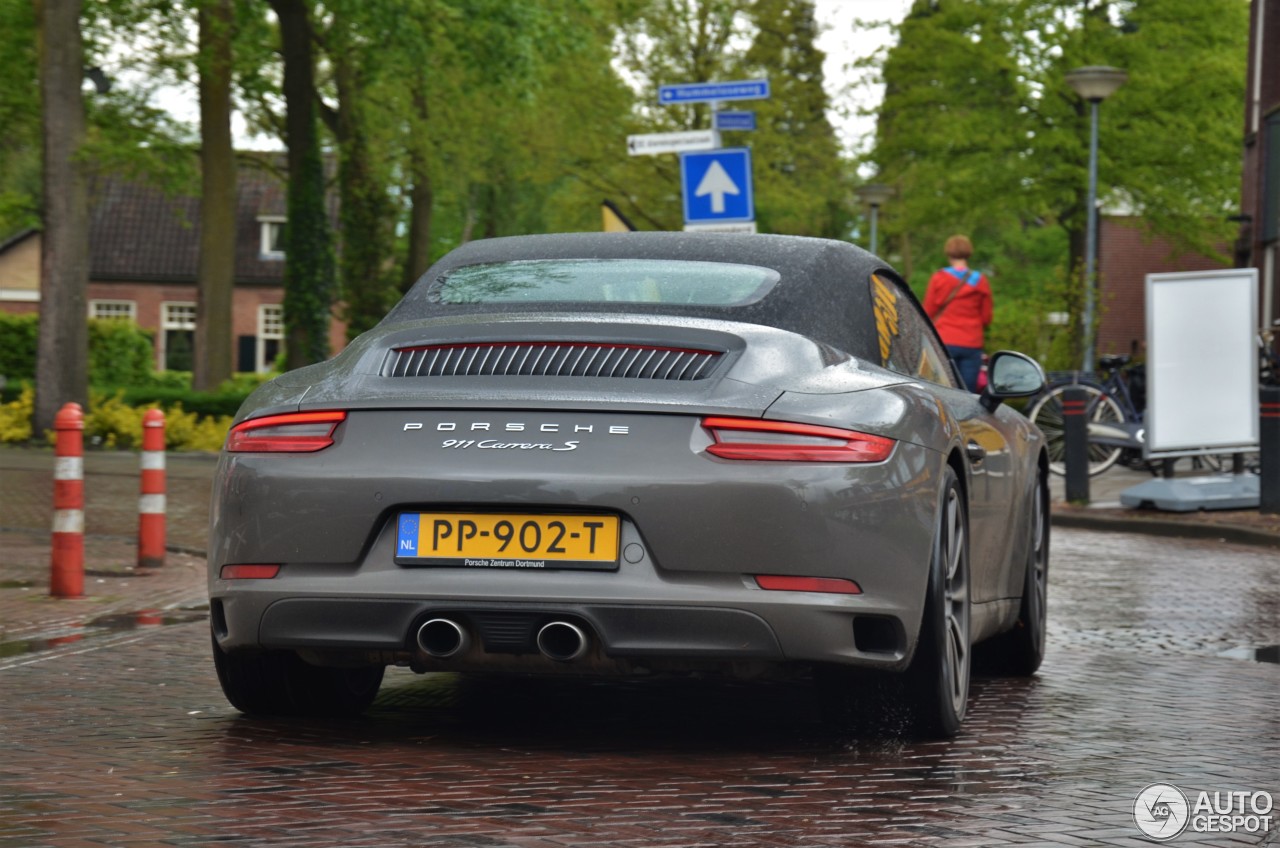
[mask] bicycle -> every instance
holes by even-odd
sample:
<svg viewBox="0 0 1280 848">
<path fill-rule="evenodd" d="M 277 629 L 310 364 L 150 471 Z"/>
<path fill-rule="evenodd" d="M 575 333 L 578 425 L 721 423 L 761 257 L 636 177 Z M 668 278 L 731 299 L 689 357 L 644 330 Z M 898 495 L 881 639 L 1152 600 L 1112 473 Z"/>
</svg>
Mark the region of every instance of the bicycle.
<svg viewBox="0 0 1280 848">
<path fill-rule="evenodd" d="M 1119 462 L 1130 468 L 1144 469 L 1155 475 L 1171 475 L 1179 457 L 1149 460 L 1144 457 L 1146 388 L 1145 366 L 1124 355 L 1106 355 L 1099 359 L 1100 373 L 1078 371 L 1050 373 L 1046 391 L 1032 399 L 1026 415 L 1045 433 L 1052 474 L 1065 475 L 1065 445 L 1063 399 L 1066 389 L 1077 388 L 1086 392 L 1089 474 L 1096 477 Z M 1257 451 L 1238 454 L 1207 454 L 1189 456 L 1193 471 L 1220 473 L 1235 469 L 1258 474 L 1259 466 Z"/>
<path fill-rule="evenodd" d="M 1065 475 L 1065 436 L 1063 410 L 1063 399 L 1067 389 L 1076 388 L 1086 393 L 1085 413 L 1089 431 L 1088 458 L 1089 476 L 1095 476 L 1109 469 L 1124 457 L 1129 465 L 1142 465 L 1143 414 L 1145 406 L 1145 372 L 1142 364 L 1131 364 L 1131 356 L 1109 355 L 1099 359 L 1100 373 L 1077 371 L 1051 373 L 1045 391 L 1034 398 L 1028 408 L 1027 417 L 1041 429 L 1046 438 L 1052 474 Z"/>
</svg>

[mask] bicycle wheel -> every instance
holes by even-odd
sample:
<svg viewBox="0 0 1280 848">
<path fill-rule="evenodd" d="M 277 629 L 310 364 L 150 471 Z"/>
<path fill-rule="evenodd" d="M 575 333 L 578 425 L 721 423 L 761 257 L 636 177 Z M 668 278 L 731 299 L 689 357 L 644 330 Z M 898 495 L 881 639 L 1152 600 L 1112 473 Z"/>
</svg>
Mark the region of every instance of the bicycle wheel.
<svg viewBox="0 0 1280 848">
<path fill-rule="evenodd" d="M 1087 395 L 1086 413 L 1089 422 L 1110 423 L 1120 423 L 1126 420 L 1120 406 L 1103 390 L 1097 386 L 1076 383 L 1059 385 L 1050 389 L 1036 400 L 1028 412 L 1028 418 L 1040 428 L 1046 437 L 1051 473 L 1065 475 L 1065 444 L 1063 406 L 1063 395 L 1068 388 L 1082 389 Z M 1089 475 L 1095 476 L 1110 468 L 1121 456 L 1123 448 L 1090 443 L 1088 447 Z"/>
</svg>

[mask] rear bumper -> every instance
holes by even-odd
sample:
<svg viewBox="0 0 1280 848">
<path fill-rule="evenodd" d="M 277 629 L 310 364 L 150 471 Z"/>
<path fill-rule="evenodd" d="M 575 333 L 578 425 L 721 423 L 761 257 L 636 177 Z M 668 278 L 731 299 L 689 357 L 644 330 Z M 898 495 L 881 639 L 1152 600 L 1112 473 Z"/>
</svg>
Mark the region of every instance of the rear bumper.
<svg viewBox="0 0 1280 848">
<path fill-rule="evenodd" d="M 633 522 L 623 521 L 623 559 L 617 571 L 576 571 L 402 567 L 393 563 L 393 529 L 386 527 L 360 567 L 290 564 L 270 580 L 211 580 L 214 630 L 224 650 L 287 649 L 323 652 L 376 652 L 397 654 L 396 662 L 426 660 L 415 639 L 418 628 L 430 618 L 449 618 L 469 632 L 473 656 L 453 658 L 447 667 L 462 670 L 485 655 L 538 658 L 533 636 L 541 626 L 556 619 L 581 625 L 603 657 L 633 659 L 695 659 L 721 661 L 829 662 L 895 668 L 908 662 L 922 613 L 923 591 L 889 592 L 890 583 L 868 566 L 854 569 L 864 584 L 880 591 L 855 595 L 762 590 L 751 575 L 760 567 L 737 573 L 670 573 L 656 566 Z M 891 572 L 906 566 L 881 565 Z M 912 567 L 926 573 L 927 562 Z"/>
<path fill-rule="evenodd" d="M 484 637 L 483 616 L 511 613 L 515 629 L 557 617 L 582 623 L 607 657 L 753 659 L 901 667 L 909 661 L 922 616 L 935 521 L 941 455 L 902 441 L 888 461 L 872 464 L 731 462 L 703 454 L 708 439 L 695 418 L 671 415 L 559 416 L 554 426 L 583 433 L 581 447 L 565 453 L 440 450 L 438 436 L 417 450 L 387 451 L 387 443 L 404 444 L 404 414 L 386 412 L 350 416 L 337 446 L 313 456 L 224 455 L 215 486 L 209 564 L 215 631 L 224 650 L 281 649 L 415 654 L 415 629 L 428 617 L 449 613 L 473 629 L 473 651 L 519 657 L 523 648 Z M 402 509 L 607 512 L 621 516 L 620 562 L 614 571 L 403 566 L 396 563 L 396 520 Z M 843 578 L 857 582 L 863 594 L 849 595 L 762 590 L 753 579 L 758 574 Z M 220 568 L 227 563 L 280 563 L 279 577 L 263 580 L 221 580 Z M 548 425 L 531 414 L 528 426 L 539 432 Z M 634 440 L 609 431 L 624 428 Z"/>
</svg>

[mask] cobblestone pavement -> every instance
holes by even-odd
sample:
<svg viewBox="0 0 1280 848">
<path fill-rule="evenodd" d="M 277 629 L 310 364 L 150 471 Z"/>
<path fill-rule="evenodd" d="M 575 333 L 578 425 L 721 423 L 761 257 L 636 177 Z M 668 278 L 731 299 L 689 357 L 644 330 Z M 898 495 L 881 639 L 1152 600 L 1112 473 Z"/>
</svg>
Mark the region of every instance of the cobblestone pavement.
<svg viewBox="0 0 1280 848">
<path fill-rule="evenodd" d="M 1146 785 L 1167 780 L 1186 791 L 1280 790 L 1280 666 L 1221 655 L 1280 642 L 1278 565 L 1264 549 L 1069 530 L 1054 534 L 1051 601 L 1052 646 L 1042 672 L 1030 680 L 978 679 L 961 736 L 948 743 L 923 743 L 894 735 L 891 722 L 860 738 L 832 727 L 808 685 L 654 680 L 635 682 L 466 678 L 392 671 L 370 715 L 351 721 L 266 721 L 241 718 L 223 700 L 212 670 L 205 622 L 138 626 L 0 659 L 0 847 L 89 846 L 489 846 L 493 848 L 561 848 L 565 846 L 1146 845 L 1131 821 L 1133 798 Z M 1257 845 L 1264 834 L 1187 834 L 1172 844 Z"/>
<path fill-rule="evenodd" d="M 86 459 L 88 564 L 85 599 L 47 599 L 50 455 L 0 449 L 0 792 L 0 846 L 155 845 L 420 845 L 539 846 L 1141 844 L 1129 815 L 1134 794 L 1150 782 L 1167 780 L 1189 790 L 1280 789 L 1280 677 L 1277 666 L 1245 661 L 1280 642 L 1280 566 L 1267 549 L 1073 531 L 1055 533 L 1050 656 L 1033 681 L 978 680 L 964 732 L 955 742 L 924 744 L 895 736 L 891 723 L 861 738 L 831 727 L 809 686 L 676 681 L 612 682 L 459 679 L 392 671 L 370 716 L 354 722 L 261 722 L 238 717 L 219 693 L 208 656 L 202 562 L 212 457 L 169 456 L 169 556 L 164 569 L 135 569 L 137 455 L 91 452 Z M 1187 836 L 1176 844 L 1258 844 L 1262 835 Z"/>
<path fill-rule="evenodd" d="M 137 568 L 139 457 L 137 453 L 90 451 L 85 456 L 85 597 L 77 599 L 51 599 L 49 595 L 53 454 L 48 450 L 4 447 L 0 449 L 0 657 L 55 640 L 73 640 L 126 625 L 130 620 L 174 619 L 206 604 L 203 552 L 206 546 L 211 477 L 216 458 L 209 454 L 170 454 L 167 459 L 167 537 L 170 548 L 163 568 Z"/>
</svg>

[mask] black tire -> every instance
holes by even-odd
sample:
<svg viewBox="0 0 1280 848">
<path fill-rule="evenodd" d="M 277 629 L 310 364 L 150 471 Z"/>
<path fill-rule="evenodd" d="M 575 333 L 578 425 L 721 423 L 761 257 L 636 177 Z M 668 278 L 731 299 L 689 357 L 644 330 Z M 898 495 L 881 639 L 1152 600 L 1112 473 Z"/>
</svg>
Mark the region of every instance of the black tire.
<svg viewBox="0 0 1280 848">
<path fill-rule="evenodd" d="M 970 584 L 967 508 L 955 472 L 948 466 L 945 475 L 931 560 L 929 582 L 921 631 L 914 657 L 906 673 L 916 732 L 930 738 L 951 738 L 957 733 L 966 713 L 972 662 Z"/>
<path fill-rule="evenodd" d="M 1088 416 L 1090 422 L 1105 423 L 1121 423 L 1125 421 L 1124 413 L 1114 399 L 1100 387 L 1084 383 L 1075 383 L 1054 386 L 1034 400 L 1027 412 L 1027 417 L 1041 429 L 1045 436 L 1050 458 L 1050 471 L 1060 476 L 1065 474 L 1065 441 L 1063 407 L 1064 392 L 1069 388 L 1077 388 L 1085 391 L 1088 398 Z M 1124 448 L 1090 443 L 1088 447 L 1089 475 L 1094 476 L 1102 473 L 1114 465 L 1121 457 Z"/>
<path fill-rule="evenodd" d="M 238 710 L 249 715 L 268 716 L 350 716 L 360 714 L 370 706 L 376 696 L 384 674 L 384 667 L 329 668 L 310 665 L 291 652 L 275 651 L 228 653 L 221 649 L 215 637 L 212 641 L 213 656 L 219 682 L 228 701 Z"/>
<path fill-rule="evenodd" d="M 1023 592 L 1018 619 L 1013 629 L 992 640 L 988 647 L 984 646 L 984 672 L 988 667 L 992 673 L 1009 676 L 1030 676 L 1038 670 L 1044 657 L 1047 634 L 1047 600 L 1050 530 L 1048 503 L 1047 481 L 1042 477 L 1037 481 L 1031 541 L 1025 571 Z"/>
</svg>

